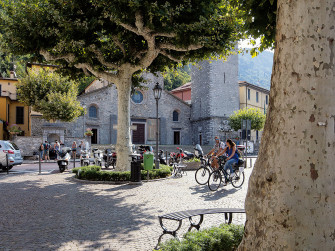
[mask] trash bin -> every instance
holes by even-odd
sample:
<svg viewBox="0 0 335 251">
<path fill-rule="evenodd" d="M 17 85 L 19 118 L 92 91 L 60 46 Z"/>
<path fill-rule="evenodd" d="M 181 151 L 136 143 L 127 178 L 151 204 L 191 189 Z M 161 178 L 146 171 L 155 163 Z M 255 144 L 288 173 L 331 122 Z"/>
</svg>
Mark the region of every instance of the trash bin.
<svg viewBox="0 0 335 251">
<path fill-rule="evenodd" d="M 144 170 L 151 170 L 153 169 L 154 159 L 154 154 L 151 152 L 147 152 L 143 154 L 143 160 L 144 166 Z"/>
<path fill-rule="evenodd" d="M 131 163 L 131 174 L 130 181 L 133 182 L 141 182 L 141 161 L 134 158 L 133 159 Z"/>
</svg>

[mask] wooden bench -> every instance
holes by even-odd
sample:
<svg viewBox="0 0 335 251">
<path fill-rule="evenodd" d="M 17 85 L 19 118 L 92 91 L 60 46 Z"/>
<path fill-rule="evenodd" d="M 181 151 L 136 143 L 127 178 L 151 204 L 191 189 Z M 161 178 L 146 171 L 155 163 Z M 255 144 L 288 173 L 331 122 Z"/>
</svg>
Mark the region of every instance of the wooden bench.
<svg viewBox="0 0 335 251">
<path fill-rule="evenodd" d="M 178 239 L 177 232 L 181 227 L 183 219 L 189 218 L 190 223 L 190 227 L 188 228 L 188 232 L 192 230 L 192 228 L 199 230 L 203 220 L 205 214 L 211 214 L 224 213 L 225 215 L 225 220 L 227 224 L 231 224 L 232 220 L 233 213 L 245 213 L 245 210 L 241 208 L 213 208 L 211 209 L 205 209 L 189 210 L 171 213 L 160 216 L 158 216 L 159 220 L 159 222 L 163 230 L 163 232 L 160 236 L 158 240 L 158 242 L 155 248 L 156 249 L 157 249 L 160 243 L 162 238 L 165 234 L 169 234 Z M 177 229 L 171 231 L 166 228 L 163 223 L 163 219 L 178 221 L 179 223 Z M 195 216 L 200 216 L 199 222 L 195 223 L 193 222 L 191 218 Z"/>
</svg>

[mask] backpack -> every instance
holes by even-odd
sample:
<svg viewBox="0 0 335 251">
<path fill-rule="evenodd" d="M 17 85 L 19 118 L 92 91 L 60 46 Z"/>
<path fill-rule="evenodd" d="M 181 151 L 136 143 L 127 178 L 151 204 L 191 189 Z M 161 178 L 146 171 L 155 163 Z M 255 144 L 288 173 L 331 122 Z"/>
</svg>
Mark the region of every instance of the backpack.
<svg viewBox="0 0 335 251">
<path fill-rule="evenodd" d="M 236 146 L 236 151 L 235 151 L 237 154 L 240 159 L 242 156 L 241 152 L 237 149 L 237 148 Z"/>
</svg>

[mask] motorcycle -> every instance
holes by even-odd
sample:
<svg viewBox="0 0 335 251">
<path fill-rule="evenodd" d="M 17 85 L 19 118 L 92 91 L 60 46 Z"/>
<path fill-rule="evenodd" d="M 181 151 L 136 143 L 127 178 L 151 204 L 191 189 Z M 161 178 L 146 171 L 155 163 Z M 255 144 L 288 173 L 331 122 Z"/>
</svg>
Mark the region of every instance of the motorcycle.
<svg viewBox="0 0 335 251">
<path fill-rule="evenodd" d="M 81 150 L 80 161 L 81 166 L 88 166 L 90 163 L 89 156 L 89 154 L 90 156 L 89 151 L 85 150 Z"/>
<path fill-rule="evenodd" d="M 71 148 L 67 147 L 63 147 L 61 151 L 59 153 L 59 160 L 57 162 L 59 169 L 61 173 L 65 171 L 68 167 L 69 161 L 71 158 L 70 151 L 71 153 Z"/>
<path fill-rule="evenodd" d="M 172 163 L 177 163 L 182 162 L 180 161 L 184 159 L 186 160 L 190 159 L 190 156 L 193 156 L 194 158 L 194 154 L 187 152 L 188 154 L 185 153 L 181 148 L 177 147 L 177 150 L 180 152 L 175 153 L 177 152 L 171 152 L 170 154 L 169 165 L 171 166 L 174 164 Z"/>
<path fill-rule="evenodd" d="M 103 159 L 102 151 L 96 148 L 95 148 L 93 149 L 92 150 L 92 151 L 94 159 L 94 164 L 98 166 L 102 166 L 102 157 Z"/>
<path fill-rule="evenodd" d="M 117 158 L 116 153 L 117 152 L 113 152 L 112 149 L 106 149 L 104 155 L 103 154 L 103 159 L 105 163 L 105 168 L 108 168 L 111 164 L 114 169 L 115 167 Z"/>
</svg>

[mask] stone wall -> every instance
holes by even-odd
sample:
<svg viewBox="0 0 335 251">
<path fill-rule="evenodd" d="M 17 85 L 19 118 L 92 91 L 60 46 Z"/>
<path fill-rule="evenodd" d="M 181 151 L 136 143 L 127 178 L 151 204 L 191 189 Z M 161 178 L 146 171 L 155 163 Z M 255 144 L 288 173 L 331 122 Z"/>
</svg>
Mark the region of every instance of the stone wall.
<svg viewBox="0 0 335 251">
<path fill-rule="evenodd" d="M 40 145 L 43 141 L 42 136 L 29 136 L 31 137 L 25 136 L 17 136 L 14 141 L 14 142 L 19 148 L 23 157 L 29 156 L 33 156 L 35 151 L 37 153 Z"/>
<path fill-rule="evenodd" d="M 228 129 L 225 125 L 229 116 L 235 111 L 239 109 L 239 98 L 238 75 L 238 55 L 233 55 L 225 63 L 221 60 L 213 61 L 203 61 L 197 66 L 192 66 L 192 110 L 191 115 L 192 131 L 191 135 L 193 144 L 201 143 L 203 145 L 214 145 L 214 137 L 217 136 L 224 140 L 225 132 Z"/>
<path fill-rule="evenodd" d="M 31 116 L 31 136 L 41 136 L 43 133 L 42 125 L 43 127 L 43 125 L 46 121 L 41 118 L 43 117 L 39 116 Z"/>
</svg>

